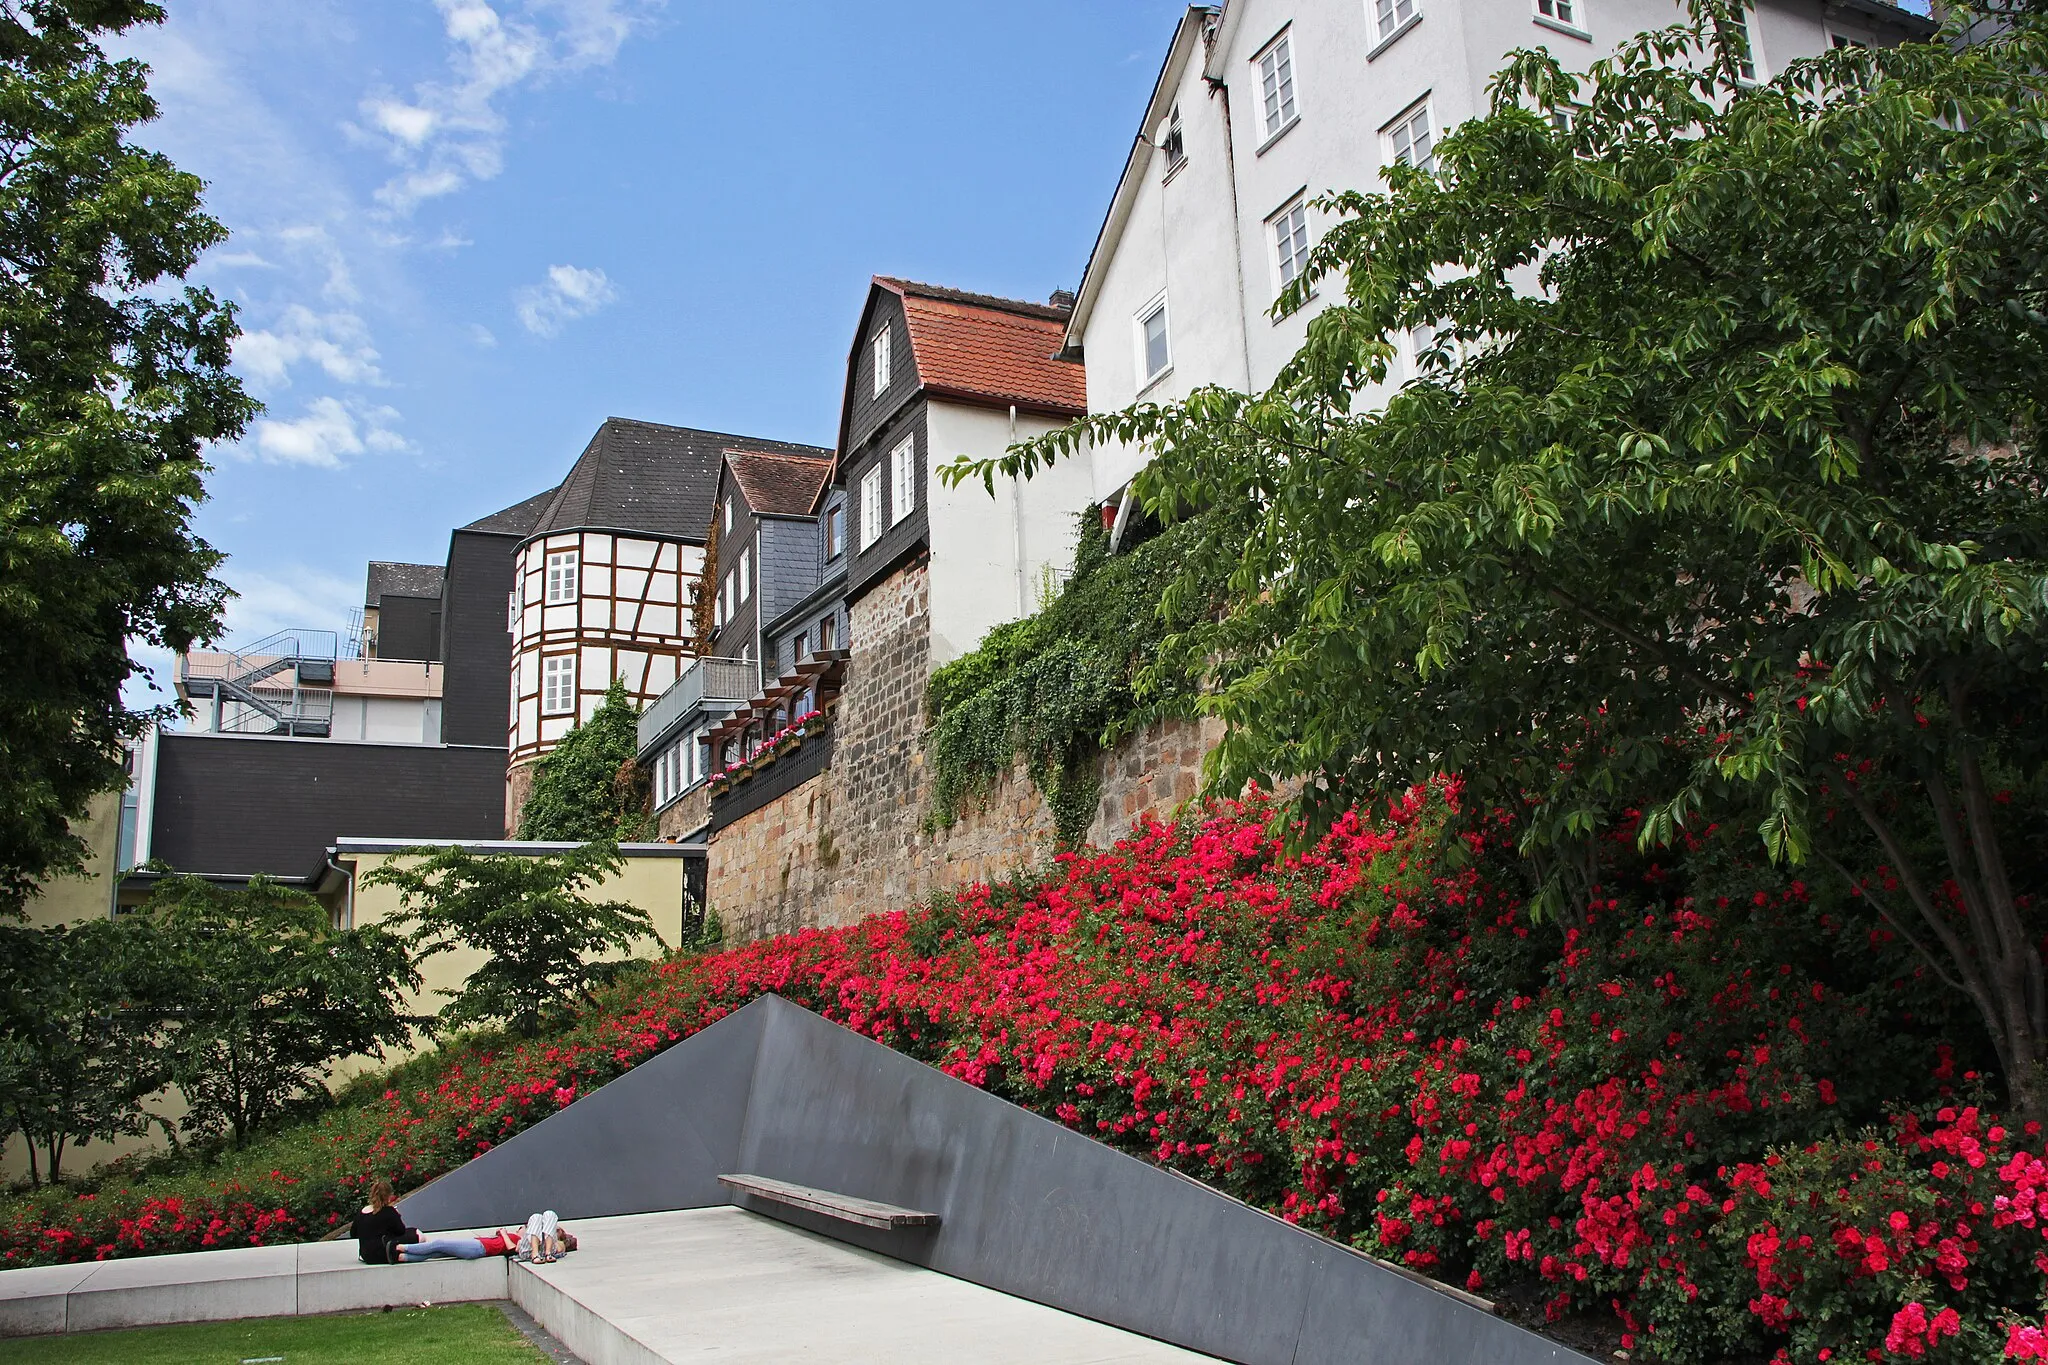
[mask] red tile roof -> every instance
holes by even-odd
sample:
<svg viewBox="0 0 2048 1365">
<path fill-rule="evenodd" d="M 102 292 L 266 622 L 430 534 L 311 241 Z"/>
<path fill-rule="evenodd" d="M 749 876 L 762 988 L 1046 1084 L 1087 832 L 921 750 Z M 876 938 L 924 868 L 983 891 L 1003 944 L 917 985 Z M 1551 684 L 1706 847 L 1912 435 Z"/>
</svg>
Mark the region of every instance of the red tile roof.
<svg viewBox="0 0 2048 1365">
<path fill-rule="evenodd" d="M 833 462 L 831 455 L 807 456 L 783 452 L 734 449 L 724 454 L 749 509 L 756 514 L 808 515 L 812 512 L 818 495 L 831 473 Z"/>
<path fill-rule="evenodd" d="M 921 384 L 931 395 L 999 405 L 1013 404 L 1026 411 L 1058 416 L 1082 415 L 1086 410 L 1085 368 L 1081 363 L 1054 358 L 1064 344 L 1067 309 L 991 297 L 877 276 L 874 283 L 902 297 L 915 367 Z"/>
</svg>

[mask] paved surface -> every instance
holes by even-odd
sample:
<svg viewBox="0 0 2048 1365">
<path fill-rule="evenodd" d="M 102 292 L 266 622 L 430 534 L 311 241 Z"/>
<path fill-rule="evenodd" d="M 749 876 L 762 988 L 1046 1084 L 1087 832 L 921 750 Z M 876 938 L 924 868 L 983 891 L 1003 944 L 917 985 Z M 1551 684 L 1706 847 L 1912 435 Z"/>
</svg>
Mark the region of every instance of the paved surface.
<svg viewBox="0 0 2048 1365">
<path fill-rule="evenodd" d="M 801 1361 L 952 1365 L 965 1361 L 1043 1365 L 1151 1365 L 1211 1358 L 812 1234 L 736 1208 L 710 1208 L 575 1222 L 581 1249 L 555 1263 L 515 1269 L 513 1298 L 590 1365 L 672 1365 Z"/>
</svg>

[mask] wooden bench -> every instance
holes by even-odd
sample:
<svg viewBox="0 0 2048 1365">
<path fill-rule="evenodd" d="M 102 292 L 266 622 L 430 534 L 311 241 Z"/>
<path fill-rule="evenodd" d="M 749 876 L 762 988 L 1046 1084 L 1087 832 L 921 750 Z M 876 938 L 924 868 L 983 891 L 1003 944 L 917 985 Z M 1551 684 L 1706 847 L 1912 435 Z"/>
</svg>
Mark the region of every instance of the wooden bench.
<svg viewBox="0 0 2048 1365">
<path fill-rule="evenodd" d="M 744 1173 L 718 1175 L 720 1183 L 735 1191 L 851 1223 L 884 1230 L 939 1225 L 940 1215 Z"/>
</svg>

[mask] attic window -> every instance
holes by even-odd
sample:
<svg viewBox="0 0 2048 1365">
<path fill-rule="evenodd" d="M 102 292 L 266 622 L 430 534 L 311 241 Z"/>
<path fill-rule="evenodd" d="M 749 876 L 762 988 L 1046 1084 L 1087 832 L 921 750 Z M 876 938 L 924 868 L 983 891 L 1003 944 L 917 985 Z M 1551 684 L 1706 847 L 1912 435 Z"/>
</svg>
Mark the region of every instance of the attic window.
<svg viewBox="0 0 2048 1365">
<path fill-rule="evenodd" d="M 878 398 L 886 392 L 891 382 L 892 366 L 892 341 L 890 328 L 885 324 L 875 335 L 872 342 L 873 358 L 873 395 Z"/>
<path fill-rule="evenodd" d="M 1160 141 L 1160 147 L 1166 158 L 1166 174 L 1170 176 L 1184 164 L 1186 159 L 1182 121 L 1180 107 L 1177 103 L 1172 107 Z"/>
</svg>

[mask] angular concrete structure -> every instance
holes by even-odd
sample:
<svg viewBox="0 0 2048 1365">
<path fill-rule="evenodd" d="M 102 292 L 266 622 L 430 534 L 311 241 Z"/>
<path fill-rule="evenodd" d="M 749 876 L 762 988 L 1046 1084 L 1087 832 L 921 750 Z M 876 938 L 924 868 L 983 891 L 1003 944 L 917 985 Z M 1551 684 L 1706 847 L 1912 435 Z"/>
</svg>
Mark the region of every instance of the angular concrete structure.
<svg viewBox="0 0 2048 1365">
<path fill-rule="evenodd" d="M 1293 1226 L 1185 1178 L 1096 1143 L 773 996 L 749 1005 L 402 1201 L 408 1221 L 426 1229 L 510 1223 L 546 1207 L 571 1220 L 736 1204 L 790 1225 L 1064 1311 L 1244 1365 L 1319 1365 L 1361 1361 L 1485 1362 L 1489 1365 L 1582 1365 L 1588 1358 L 1495 1317 L 1481 1302 Z M 875 1230 L 725 1190 L 717 1176 L 736 1171 L 940 1214 L 938 1226 Z"/>
</svg>

